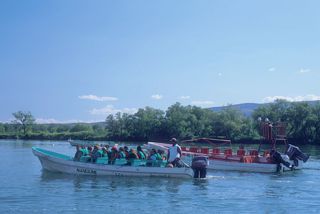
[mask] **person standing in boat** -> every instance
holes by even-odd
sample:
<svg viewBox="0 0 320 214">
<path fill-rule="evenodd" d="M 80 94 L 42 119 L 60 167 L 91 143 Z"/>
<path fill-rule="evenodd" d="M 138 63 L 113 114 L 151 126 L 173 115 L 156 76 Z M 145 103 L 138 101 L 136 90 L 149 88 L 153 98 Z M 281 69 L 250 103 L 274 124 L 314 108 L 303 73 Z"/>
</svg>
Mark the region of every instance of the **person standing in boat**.
<svg viewBox="0 0 320 214">
<path fill-rule="evenodd" d="M 182 155 L 181 148 L 177 143 L 177 139 L 175 138 L 173 138 L 169 141 L 172 142 L 172 146 L 168 149 L 168 163 L 170 163 L 175 167 L 180 165 L 180 159 Z"/>
</svg>

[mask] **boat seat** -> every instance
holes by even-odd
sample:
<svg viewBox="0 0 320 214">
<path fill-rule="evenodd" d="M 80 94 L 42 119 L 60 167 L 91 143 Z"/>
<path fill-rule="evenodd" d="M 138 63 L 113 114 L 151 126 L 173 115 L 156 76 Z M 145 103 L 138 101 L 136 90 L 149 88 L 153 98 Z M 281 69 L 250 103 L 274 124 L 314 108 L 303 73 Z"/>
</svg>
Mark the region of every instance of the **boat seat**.
<svg viewBox="0 0 320 214">
<path fill-rule="evenodd" d="M 167 163 L 167 161 L 165 160 L 147 160 L 146 163 L 147 166 L 158 167 L 166 167 Z"/>
<path fill-rule="evenodd" d="M 269 150 L 265 150 L 263 154 L 264 157 L 270 157 L 270 151 Z"/>
<path fill-rule="evenodd" d="M 239 161 L 239 163 L 242 159 L 242 157 L 240 156 L 227 156 L 226 159 L 228 160 L 235 161 Z"/>
<path fill-rule="evenodd" d="M 243 162 L 246 163 L 253 163 L 253 157 L 249 155 L 245 156 L 243 156 Z"/>
<path fill-rule="evenodd" d="M 145 166 L 146 164 L 146 160 L 136 159 L 131 159 L 127 162 L 129 162 L 131 166 Z"/>
<path fill-rule="evenodd" d="M 262 163 L 269 163 L 270 162 L 268 157 L 257 157 L 257 162 Z"/>
<path fill-rule="evenodd" d="M 97 158 L 96 163 L 99 164 L 108 164 L 108 157 L 99 157 L 101 158 Z"/>
<path fill-rule="evenodd" d="M 230 147 L 229 149 L 225 149 L 224 152 L 225 156 L 231 156 L 232 154 L 232 150 Z"/>
<path fill-rule="evenodd" d="M 124 158 L 120 158 L 122 159 L 116 159 L 114 163 L 114 165 L 123 165 L 127 164 L 127 160 Z"/>
<path fill-rule="evenodd" d="M 201 148 L 201 153 L 205 154 L 209 154 L 209 148 Z"/>
<path fill-rule="evenodd" d="M 258 156 L 258 151 L 256 150 L 250 150 L 250 153 L 248 153 L 252 156 Z"/>
<path fill-rule="evenodd" d="M 90 156 L 81 156 L 80 161 L 81 162 L 89 162 L 91 158 Z"/>
<path fill-rule="evenodd" d="M 189 149 L 189 152 L 198 153 L 198 148 L 195 148 L 193 147 Z"/>
<path fill-rule="evenodd" d="M 183 151 L 187 151 L 186 147 L 181 147 L 182 152 Z"/>
<path fill-rule="evenodd" d="M 238 149 L 237 152 L 237 156 L 244 156 L 245 154 L 245 150 L 243 149 Z"/>
<path fill-rule="evenodd" d="M 157 163 L 160 167 L 166 167 L 167 165 L 167 160 L 158 160 Z"/>
<path fill-rule="evenodd" d="M 216 155 L 220 154 L 220 149 L 218 148 L 214 148 L 212 151 L 213 156 L 214 155 Z"/>
</svg>

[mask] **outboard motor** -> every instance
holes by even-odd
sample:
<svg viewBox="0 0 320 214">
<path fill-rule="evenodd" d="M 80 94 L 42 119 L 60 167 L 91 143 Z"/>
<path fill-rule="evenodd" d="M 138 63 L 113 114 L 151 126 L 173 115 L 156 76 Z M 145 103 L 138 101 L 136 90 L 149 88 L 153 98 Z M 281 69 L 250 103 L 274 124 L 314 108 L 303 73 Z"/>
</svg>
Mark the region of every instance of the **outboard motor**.
<svg viewBox="0 0 320 214">
<path fill-rule="evenodd" d="M 203 156 L 197 156 L 192 159 L 192 168 L 194 172 L 194 178 L 206 178 L 207 168 L 208 164 L 208 160 L 207 157 Z"/>
<path fill-rule="evenodd" d="M 288 148 L 286 152 L 286 155 L 288 155 L 290 159 L 294 161 L 295 166 L 298 166 L 298 162 L 300 162 L 297 160 L 303 160 L 301 161 L 305 162 L 309 159 L 309 155 L 307 155 L 303 153 L 302 152 L 299 148 L 300 147 L 295 146 L 291 144 L 288 144 Z"/>
<path fill-rule="evenodd" d="M 278 164 L 278 172 L 280 169 L 280 164 L 282 164 L 288 168 L 292 170 L 293 170 L 293 167 L 288 161 L 284 160 L 284 159 L 278 151 L 272 150 L 271 149 L 270 156 L 272 157 L 272 161 L 277 164 Z"/>
</svg>

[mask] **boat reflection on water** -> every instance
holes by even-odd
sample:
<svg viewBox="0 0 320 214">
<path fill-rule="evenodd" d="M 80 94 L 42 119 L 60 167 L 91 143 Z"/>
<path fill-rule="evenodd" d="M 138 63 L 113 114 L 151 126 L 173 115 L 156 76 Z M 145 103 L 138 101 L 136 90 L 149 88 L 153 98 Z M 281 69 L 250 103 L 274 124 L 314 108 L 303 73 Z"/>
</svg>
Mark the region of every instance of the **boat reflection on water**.
<svg viewBox="0 0 320 214">
<path fill-rule="evenodd" d="M 92 189 L 105 190 L 112 192 L 124 189 L 127 191 L 130 190 L 135 190 L 137 189 L 149 191 L 149 190 L 156 191 L 160 191 L 165 190 L 172 193 L 181 191 L 180 186 L 186 183 L 190 183 L 190 180 L 186 179 L 182 179 L 176 178 L 167 179 L 159 177 L 125 177 L 103 176 L 86 176 L 72 175 L 61 173 L 51 172 L 46 170 L 42 170 L 41 177 L 41 183 L 51 183 L 52 185 L 59 184 L 63 183 L 67 185 L 72 182 L 74 186 L 74 191 L 80 191 Z"/>
</svg>

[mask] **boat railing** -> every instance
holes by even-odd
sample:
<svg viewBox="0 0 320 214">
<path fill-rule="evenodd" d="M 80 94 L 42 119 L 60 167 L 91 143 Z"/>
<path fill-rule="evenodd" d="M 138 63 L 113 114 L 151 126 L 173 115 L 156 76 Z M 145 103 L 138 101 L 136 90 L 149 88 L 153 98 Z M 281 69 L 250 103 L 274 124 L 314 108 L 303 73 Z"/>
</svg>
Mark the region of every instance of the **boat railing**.
<svg viewBox="0 0 320 214">
<path fill-rule="evenodd" d="M 99 164 L 108 164 L 108 159 L 109 161 L 108 157 L 99 157 L 101 158 L 97 158 L 96 163 Z"/>
</svg>

